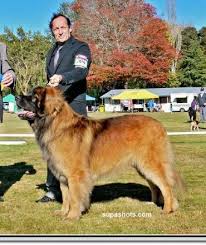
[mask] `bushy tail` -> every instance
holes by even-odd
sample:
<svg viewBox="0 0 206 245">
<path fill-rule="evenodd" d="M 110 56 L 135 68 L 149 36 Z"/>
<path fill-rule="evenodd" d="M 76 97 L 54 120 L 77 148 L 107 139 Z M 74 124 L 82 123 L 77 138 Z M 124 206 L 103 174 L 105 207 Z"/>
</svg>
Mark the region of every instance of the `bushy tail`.
<svg viewBox="0 0 206 245">
<path fill-rule="evenodd" d="M 176 187 L 180 192 L 182 192 L 186 191 L 186 185 L 183 179 L 179 173 L 179 172 L 175 170 L 174 163 L 174 156 L 171 144 L 168 139 L 167 144 L 167 150 L 168 158 L 170 165 L 169 163 L 167 174 L 168 172 L 168 179 L 171 185 L 172 186 Z"/>
<path fill-rule="evenodd" d="M 176 185 L 178 189 L 181 193 L 186 191 L 186 185 L 183 179 L 180 175 L 175 169 L 174 171 L 174 175 L 175 185 Z"/>
</svg>

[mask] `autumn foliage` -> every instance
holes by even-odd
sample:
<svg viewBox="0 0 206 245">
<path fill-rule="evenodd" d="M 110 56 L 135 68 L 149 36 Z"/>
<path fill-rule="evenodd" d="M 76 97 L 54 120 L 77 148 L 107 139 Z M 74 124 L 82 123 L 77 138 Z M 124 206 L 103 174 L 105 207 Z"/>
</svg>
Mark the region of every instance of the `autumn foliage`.
<svg viewBox="0 0 206 245">
<path fill-rule="evenodd" d="M 69 5 L 69 10 L 76 18 L 74 26 L 74 34 L 80 38 L 88 42 L 91 48 L 93 56 L 93 62 L 88 79 L 90 85 L 95 84 L 101 84 L 102 82 L 125 81 L 144 81 L 155 84 L 160 84 L 167 81 L 170 66 L 176 52 L 169 42 L 167 24 L 155 16 L 155 8 L 141 0 L 78 0 Z"/>
</svg>

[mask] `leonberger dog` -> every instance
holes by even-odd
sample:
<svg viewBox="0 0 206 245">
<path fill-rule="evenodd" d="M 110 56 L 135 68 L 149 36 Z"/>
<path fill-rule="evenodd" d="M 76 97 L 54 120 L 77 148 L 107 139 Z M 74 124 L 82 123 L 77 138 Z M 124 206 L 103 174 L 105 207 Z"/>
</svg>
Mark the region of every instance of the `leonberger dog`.
<svg viewBox="0 0 206 245">
<path fill-rule="evenodd" d="M 48 87 L 37 87 L 33 90 L 31 95 L 24 95 L 16 97 L 17 105 L 25 110 L 31 111 L 36 114 L 34 120 L 30 122 L 43 155 L 43 159 L 47 162 L 48 166 L 55 176 L 60 182 L 63 202 L 61 210 L 57 213 L 70 219 L 79 219 L 82 213 L 88 209 L 90 205 L 90 196 L 96 179 L 118 169 L 123 169 L 127 166 L 134 168 L 142 177 L 146 179 L 151 190 L 152 202 L 157 203 L 163 199 L 163 212 L 168 213 L 175 211 L 178 206 L 178 202 L 175 197 L 173 188 L 176 182 L 180 183 L 180 178 L 173 166 L 173 160 L 171 148 L 166 131 L 162 124 L 153 118 L 142 115 L 125 115 L 117 117 L 97 120 L 91 119 L 80 115 L 74 112 L 65 100 L 59 89 L 46 86 Z"/>
</svg>

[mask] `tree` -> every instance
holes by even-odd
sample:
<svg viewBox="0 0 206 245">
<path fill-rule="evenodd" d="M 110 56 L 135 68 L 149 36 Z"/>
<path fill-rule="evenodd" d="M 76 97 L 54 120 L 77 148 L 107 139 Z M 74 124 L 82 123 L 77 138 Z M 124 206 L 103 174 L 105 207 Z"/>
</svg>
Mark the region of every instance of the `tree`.
<svg viewBox="0 0 206 245">
<path fill-rule="evenodd" d="M 1 39 L 8 45 L 9 60 L 11 61 L 11 64 L 14 69 L 17 76 L 16 89 L 18 93 L 28 93 L 34 86 L 41 85 L 46 83 L 45 66 L 45 55 L 49 48 L 51 44 L 51 40 L 41 34 L 37 32 L 38 33 L 25 32 L 21 26 L 16 30 L 17 34 L 14 34 L 10 29 L 6 28 L 3 35 L 1 35 Z"/>
<path fill-rule="evenodd" d="M 126 82 L 138 85 L 142 84 L 142 80 L 146 83 L 160 84 L 166 82 L 168 75 L 168 71 L 175 54 L 168 37 L 168 31 L 166 23 L 156 17 L 154 8 L 149 4 L 145 4 L 143 0 L 93 0 L 89 1 L 85 0 L 77 0 L 72 3 L 68 3 L 67 14 L 73 18 L 75 15 L 74 31 L 75 35 L 88 42 L 92 50 L 93 56 L 93 62 L 90 73 L 89 80 L 90 85 L 96 85 L 104 83 L 114 85 L 123 84 Z"/>
<path fill-rule="evenodd" d="M 206 84 L 206 57 L 204 53 L 203 49 L 200 44 L 200 40 L 196 28 L 192 27 L 186 27 L 182 32 L 182 49 L 181 53 L 182 57 L 179 61 L 178 68 L 178 77 L 180 82 L 180 86 L 202 86 Z"/>
<path fill-rule="evenodd" d="M 202 27 L 199 32 L 198 34 L 200 41 L 200 45 L 201 45 L 203 49 L 205 54 L 206 54 L 206 27 Z"/>
<path fill-rule="evenodd" d="M 176 77 L 176 69 L 178 60 L 180 56 L 180 54 L 182 43 L 182 35 L 181 33 L 183 29 L 183 27 L 177 24 L 176 21 L 176 0 L 167 0 L 168 21 L 168 24 L 170 33 L 170 37 L 172 45 L 175 49 L 175 56 L 172 62 L 171 69 L 170 80 L 171 78 L 174 82 L 174 78 Z"/>
<path fill-rule="evenodd" d="M 179 79 L 181 83 L 181 86 L 205 86 L 206 84 L 206 57 L 198 41 L 195 37 L 192 41 L 192 38 L 189 43 L 189 39 L 187 39 L 188 47 L 186 48 L 185 46 L 184 51 L 184 53 L 182 59 L 180 60 L 179 67 L 178 72 L 179 70 Z"/>
<path fill-rule="evenodd" d="M 182 53 L 185 54 L 190 46 L 192 41 L 199 42 L 198 33 L 195 27 L 189 27 L 191 26 L 184 28 L 184 30 L 182 32 Z"/>
</svg>

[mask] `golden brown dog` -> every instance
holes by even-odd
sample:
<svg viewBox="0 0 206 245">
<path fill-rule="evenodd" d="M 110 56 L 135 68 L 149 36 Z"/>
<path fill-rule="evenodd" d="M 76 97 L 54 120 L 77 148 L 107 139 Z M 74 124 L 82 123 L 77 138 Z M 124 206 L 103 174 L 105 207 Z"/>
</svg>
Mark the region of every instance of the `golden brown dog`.
<svg viewBox="0 0 206 245">
<path fill-rule="evenodd" d="M 129 166 L 135 168 L 139 174 L 146 179 L 150 187 L 152 195 L 152 201 L 157 204 L 161 197 L 164 201 L 164 206 L 163 211 L 169 213 L 176 210 L 178 206 L 178 202 L 174 196 L 173 189 L 175 182 L 180 180 L 177 173 L 172 166 L 172 154 L 170 144 L 165 129 L 157 120 L 141 115 L 127 115 L 113 118 L 98 120 L 92 120 L 79 115 L 72 110 L 63 97 L 58 89 L 49 87 L 44 88 L 36 87 L 31 96 L 21 96 L 16 99 L 18 106 L 27 110 L 35 112 L 36 116 L 31 125 L 34 131 L 38 143 L 43 153 L 43 157 L 47 162 L 49 167 L 60 183 L 63 199 L 62 209 L 58 212 L 67 218 L 78 219 L 83 211 L 88 210 L 90 203 L 90 197 L 94 184 L 95 179 L 112 171 L 123 166 Z"/>
</svg>

